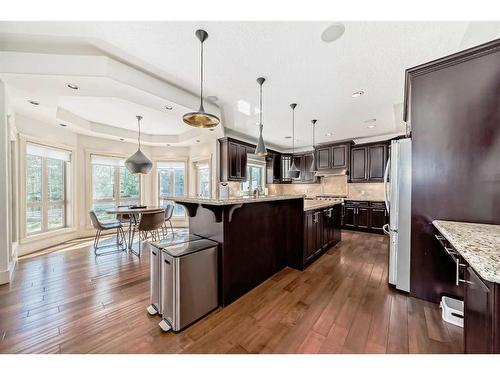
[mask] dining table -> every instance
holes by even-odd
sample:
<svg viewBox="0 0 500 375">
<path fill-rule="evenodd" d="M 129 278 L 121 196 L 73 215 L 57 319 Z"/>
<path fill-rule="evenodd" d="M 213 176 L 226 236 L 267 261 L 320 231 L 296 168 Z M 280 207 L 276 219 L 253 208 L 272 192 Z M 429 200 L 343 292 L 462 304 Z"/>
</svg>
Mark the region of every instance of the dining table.
<svg viewBox="0 0 500 375">
<path fill-rule="evenodd" d="M 140 216 L 144 214 L 160 212 L 166 209 L 159 206 L 141 206 L 137 207 L 131 206 L 120 206 L 107 209 L 104 211 L 108 214 L 114 214 L 118 216 L 128 217 L 129 221 L 127 246 L 129 250 L 132 250 L 133 242 L 133 226 L 137 225 L 140 220 Z"/>
</svg>

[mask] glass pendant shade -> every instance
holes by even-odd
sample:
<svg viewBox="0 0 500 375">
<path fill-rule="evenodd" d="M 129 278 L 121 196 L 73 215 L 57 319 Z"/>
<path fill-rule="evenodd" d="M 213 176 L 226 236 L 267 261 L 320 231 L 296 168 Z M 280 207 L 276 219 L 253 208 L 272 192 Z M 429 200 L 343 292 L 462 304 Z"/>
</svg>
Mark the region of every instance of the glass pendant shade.
<svg viewBox="0 0 500 375">
<path fill-rule="evenodd" d="M 201 44 L 201 54 L 200 95 L 200 106 L 197 112 L 190 112 L 183 115 L 183 122 L 191 126 L 199 128 L 213 128 L 220 124 L 220 119 L 216 116 L 212 114 L 206 112 L 203 105 L 203 80 L 204 76 L 203 67 L 204 63 L 203 46 L 204 41 L 208 38 L 208 33 L 204 30 L 199 29 L 195 33 L 196 37 L 200 40 Z"/>
<path fill-rule="evenodd" d="M 294 162 L 294 144 L 295 140 L 294 131 L 294 111 L 297 105 L 296 103 L 293 103 L 289 105 L 292 109 L 292 163 L 288 172 L 289 177 L 292 178 L 296 179 L 300 177 L 300 171 L 296 166 Z"/>
<path fill-rule="evenodd" d="M 262 114 L 263 114 L 262 103 L 262 86 L 265 81 L 265 78 L 261 77 L 260 77 L 256 80 L 259 84 L 260 88 L 259 92 L 260 94 L 259 98 L 260 108 L 259 134 L 259 137 L 255 153 L 258 156 L 266 156 L 267 154 L 266 146 L 263 137 L 262 133 L 263 129 Z"/>
<path fill-rule="evenodd" d="M 318 120 L 313 120 L 311 121 L 312 125 L 313 144 L 313 152 L 312 154 L 313 158 L 310 169 L 310 172 L 314 172 L 313 173 L 318 171 L 317 168 L 316 158 L 315 153 L 316 153 L 315 146 L 315 125 L 317 121 Z"/>
<path fill-rule="evenodd" d="M 140 137 L 141 134 L 140 129 L 140 122 L 143 116 L 136 116 L 138 123 L 138 150 L 131 156 L 125 161 L 125 165 L 129 171 L 133 174 L 146 174 L 150 172 L 152 168 L 152 163 L 150 159 L 148 159 L 146 155 L 141 151 L 140 146 L 141 148 Z"/>
</svg>

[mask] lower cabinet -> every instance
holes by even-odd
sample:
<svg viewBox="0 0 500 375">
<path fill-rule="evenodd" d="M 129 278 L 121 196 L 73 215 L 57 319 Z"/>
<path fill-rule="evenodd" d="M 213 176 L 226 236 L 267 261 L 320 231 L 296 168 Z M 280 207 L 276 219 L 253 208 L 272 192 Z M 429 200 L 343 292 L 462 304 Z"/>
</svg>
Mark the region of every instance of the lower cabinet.
<svg viewBox="0 0 500 375">
<path fill-rule="evenodd" d="M 487 282 L 483 282 L 482 280 L 471 267 L 467 267 L 465 271 L 464 315 L 464 331 L 465 353 L 473 353 L 477 354 L 486 353 L 498 353 L 499 348 L 494 349 L 494 336 L 493 332 L 494 314 L 494 284 Z M 499 314 L 500 310 L 495 313 Z"/>
<path fill-rule="evenodd" d="M 345 201 L 344 203 L 342 225 L 346 229 L 366 231 L 377 233 L 383 233 L 382 227 L 387 223 L 389 219 L 384 202 L 353 201 Z"/>
<path fill-rule="evenodd" d="M 304 265 L 307 265 L 329 248 L 337 243 L 341 240 L 341 207 L 338 203 L 336 206 L 319 209 L 307 211 L 305 212 L 304 223 L 304 255 L 303 257 Z"/>
</svg>

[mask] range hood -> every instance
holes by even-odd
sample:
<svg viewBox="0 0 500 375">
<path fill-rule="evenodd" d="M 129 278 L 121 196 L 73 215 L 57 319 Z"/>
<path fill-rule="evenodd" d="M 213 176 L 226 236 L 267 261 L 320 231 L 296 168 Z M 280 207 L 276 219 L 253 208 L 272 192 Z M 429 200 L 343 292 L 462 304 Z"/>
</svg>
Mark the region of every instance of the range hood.
<svg viewBox="0 0 500 375">
<path fill-rule="evenodd" d="M 317 171 L 316 173 L 316 177 L 321 177 L 340 176 L 344 176 L 348 175 L 348 170 L 345 168 L 333 168 L 331 169 L 322 169 Z"/>
</svg>

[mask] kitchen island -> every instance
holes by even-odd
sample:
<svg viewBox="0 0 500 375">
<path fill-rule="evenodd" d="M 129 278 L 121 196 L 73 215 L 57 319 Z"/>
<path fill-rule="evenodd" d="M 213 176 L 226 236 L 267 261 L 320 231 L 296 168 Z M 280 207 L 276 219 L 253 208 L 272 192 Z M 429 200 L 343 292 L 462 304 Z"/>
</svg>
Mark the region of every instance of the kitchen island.
<svg viewBox="0 0 500 375">
<path fill-rule="evenodd" d="M 304 241 L 306 209 L 304 205 L 304 196 L 287 195 L 283 196 L 268 196 L 256 198 L 210 199 L 195 197 L 173 197 L 169 199 L 185 207 L 189 217 L 189 232 L 216 241 L 220 244 L 219 269 L 219 301 L 222 306 L 228 305 L 282 269 L 287 266 L 298 269 L 303 269 L 305 265 Z M 327 206 L 322 206 L 322 210 L 328 211 Z M 339 204 L 335 202 L 329 205 Z"/>
</svg>

